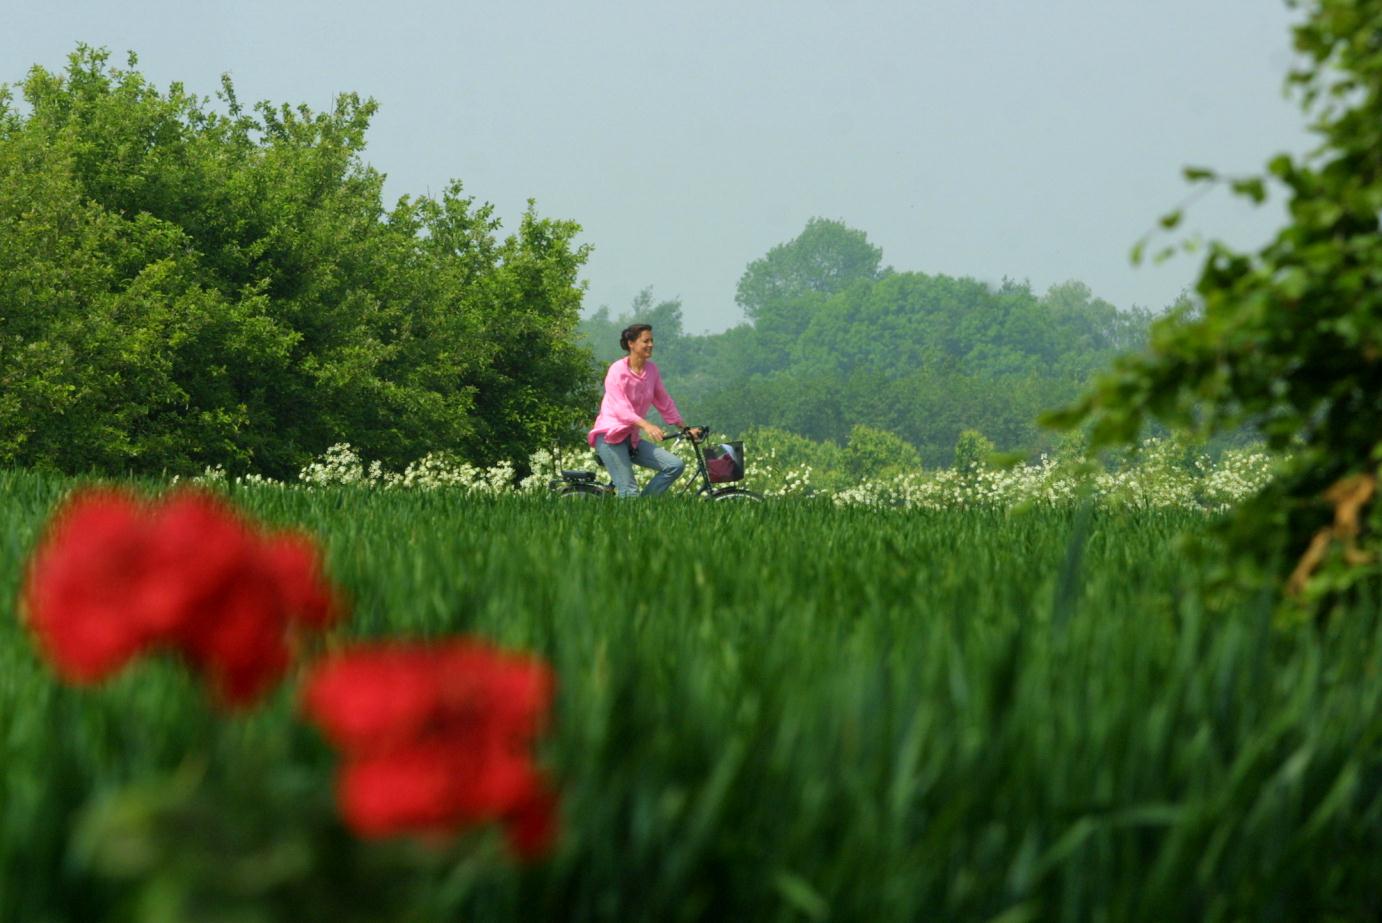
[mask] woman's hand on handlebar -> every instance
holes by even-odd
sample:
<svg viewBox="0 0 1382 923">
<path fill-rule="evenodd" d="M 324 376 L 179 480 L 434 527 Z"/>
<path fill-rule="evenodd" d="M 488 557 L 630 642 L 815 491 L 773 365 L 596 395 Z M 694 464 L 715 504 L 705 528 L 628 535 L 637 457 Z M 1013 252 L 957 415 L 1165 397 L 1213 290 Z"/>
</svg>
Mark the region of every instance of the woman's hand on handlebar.
<svg viewBox="0 0 1382 923">
<path fill-rule="evenodd" d="M 698 442 L 704 438 L 707 432 L 705 427 L 701 426 L 699 427 L 683 427 L 682 432 L 688 436 L 694 441 Z"/>
<path fill-rule="evenodd" d="M 664 439 L 664 433 L 660 428 L 645 420 L 639 423 L 640 428 L 649 439 L 656 444 L 661 443 Z"/>
</svg>

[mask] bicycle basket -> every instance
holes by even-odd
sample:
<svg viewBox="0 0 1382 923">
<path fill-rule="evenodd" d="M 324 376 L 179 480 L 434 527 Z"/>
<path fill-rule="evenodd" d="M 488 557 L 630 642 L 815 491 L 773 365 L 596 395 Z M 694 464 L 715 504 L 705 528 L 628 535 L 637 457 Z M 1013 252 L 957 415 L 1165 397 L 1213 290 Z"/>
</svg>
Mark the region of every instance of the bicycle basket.
<svg viewBox="0 0 1382 923">
<path fill-rule="evenodd" d="M 704 450 L 705 460 L 709 480 L 713 483 L 728 483 L 743 480 L 745 472 L 744 459 L 742 442 L 733 442 L 706 446 Z"/>
</svg>

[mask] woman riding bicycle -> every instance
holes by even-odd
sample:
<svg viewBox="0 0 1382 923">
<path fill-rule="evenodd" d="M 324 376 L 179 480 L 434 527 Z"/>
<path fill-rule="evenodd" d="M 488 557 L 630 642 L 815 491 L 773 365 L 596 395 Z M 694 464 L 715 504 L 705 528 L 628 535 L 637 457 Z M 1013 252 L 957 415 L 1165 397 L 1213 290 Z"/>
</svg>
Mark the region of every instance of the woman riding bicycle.
<svg viewBox="0 0 1382 923">
<path fill-rule="evenodd" d="M 610 475 L 619 497 L 632 497 L 638 494 L 632 466 L 636 464 L 657 471 L 642 492 L 643 497 L 663 494 L 684 471 L 686 462 L 657 445 L 664 439 L 662 429 L 645 419 L 650 406 L 655 406 L 665 421 L 674 426 L 685 425 L 677 407 L 663 385 L 657 366 L 650 359 L 654 345 L 652 326 L 645 324 L 632 324 L 621 332 L 620 345 L 628 355 L 612 363 L 607 371 L 600 410 L 588 438 Z"/>
</svg>

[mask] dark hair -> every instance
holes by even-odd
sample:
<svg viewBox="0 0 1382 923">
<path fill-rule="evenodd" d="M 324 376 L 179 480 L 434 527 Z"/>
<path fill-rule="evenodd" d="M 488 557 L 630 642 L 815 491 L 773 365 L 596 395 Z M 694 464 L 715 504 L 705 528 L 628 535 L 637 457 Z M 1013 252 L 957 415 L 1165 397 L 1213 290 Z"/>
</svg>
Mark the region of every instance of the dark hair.
<svg viewBox="0 0 1382 923">
<path fill-rule="evenodd" d="M 652 326 L 648 324 L 632 324 L 627 327 L 621 332 L 620 339 L 620 347 L 627 352 L 629 351 L 631 342 L 639 338 L 644 331 L 652 331 Z"/>
</svg>

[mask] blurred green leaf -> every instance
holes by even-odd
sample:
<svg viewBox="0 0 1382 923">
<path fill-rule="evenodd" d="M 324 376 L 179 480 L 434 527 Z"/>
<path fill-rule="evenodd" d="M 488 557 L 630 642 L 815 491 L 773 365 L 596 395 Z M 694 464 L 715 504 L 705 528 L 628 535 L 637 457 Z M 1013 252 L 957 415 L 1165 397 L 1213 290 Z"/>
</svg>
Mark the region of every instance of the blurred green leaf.
<svg viewBox="0 0 1382 923">
<path fill-rule="evenodd" d="M 784 870 L 776 873 L 773 877 L 773 885 L 788 903 L 808 918 L 814 920 L 826 920 L 830 918 L 830 907 L 824 898 L 804 878 Z"/>
<path fill-rule="evenodd" d="M 1233 180 L 1230 185 L 1233 192 L 1251 199 L 1256 204 L 1260 204 L 1266 200 L 1266 188 L 1262 179 L 1256 177 Z"/>
</svg>

